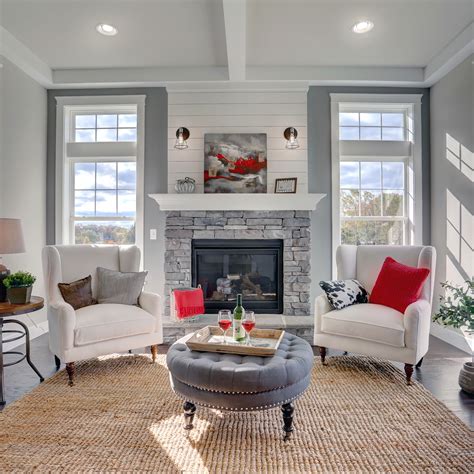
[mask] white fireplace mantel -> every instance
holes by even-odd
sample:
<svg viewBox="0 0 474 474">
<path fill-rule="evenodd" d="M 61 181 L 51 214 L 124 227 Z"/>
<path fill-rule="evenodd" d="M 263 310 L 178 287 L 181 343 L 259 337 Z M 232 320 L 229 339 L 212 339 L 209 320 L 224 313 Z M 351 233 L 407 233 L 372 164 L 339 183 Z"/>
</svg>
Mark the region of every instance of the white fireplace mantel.
<svg viewBox="0 0 474 474">
<path fill-rule="evenodd" d="M 226 210 L 250 210 L 261 211 L 296 210 L 311 211 L 315 210 L 320 200 L 326 196 L 326 194 L 307 193 L 303 194 L 174 194 L 170 193 L 168 194 L 149 194 L 149 197 L 155 200 L 158 204 L 161 211 L 172 211 L 215 210 L 219 211 Z"/>
</svg>

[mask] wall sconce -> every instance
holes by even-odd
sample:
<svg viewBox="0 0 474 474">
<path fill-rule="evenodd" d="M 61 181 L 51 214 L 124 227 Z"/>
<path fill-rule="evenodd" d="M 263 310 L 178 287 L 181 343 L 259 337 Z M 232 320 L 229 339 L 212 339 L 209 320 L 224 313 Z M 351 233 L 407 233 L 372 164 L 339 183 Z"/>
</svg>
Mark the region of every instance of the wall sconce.
<svg viewBox="0 0 474 474">
<path fill-rule="evenodd" d="M 177 129 L 176 134 L 176 142 L 174 147 L 177 149 L 186 149 L 188 148 L 187 139 L 189 138 L 190 134 L 189 130 L 185 127 L 181 127 Z"/>
<path fill-rule="evenodd" d="M 298 136 L 297 130 L 293 127 L 287 127 L 284 132 L 284 136 L 287 141 L 286 146 L 287 149 L 294 149 L 299 148 L 299 144 L 297 140 L 297 134 Z"/>
</svg>

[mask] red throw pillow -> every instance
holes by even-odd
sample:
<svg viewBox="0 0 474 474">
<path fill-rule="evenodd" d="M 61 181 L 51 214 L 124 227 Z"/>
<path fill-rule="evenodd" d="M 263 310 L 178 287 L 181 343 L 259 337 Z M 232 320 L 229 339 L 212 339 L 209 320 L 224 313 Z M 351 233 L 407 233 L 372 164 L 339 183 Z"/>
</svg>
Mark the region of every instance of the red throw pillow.
<svg viewBox="0 0 474 474">
<path fill-rule="evenodd" d="M 407 266 L 400 263 L 388 256 L 384 262 L 378 276 L 369 299 L 370 303 L 378 304 L 390 307 L 404 314 L 406 307 L 419 299 L 424 283 L 429 275 L 430 270 L 425 268 L 419 268 Z"/>
</svg>

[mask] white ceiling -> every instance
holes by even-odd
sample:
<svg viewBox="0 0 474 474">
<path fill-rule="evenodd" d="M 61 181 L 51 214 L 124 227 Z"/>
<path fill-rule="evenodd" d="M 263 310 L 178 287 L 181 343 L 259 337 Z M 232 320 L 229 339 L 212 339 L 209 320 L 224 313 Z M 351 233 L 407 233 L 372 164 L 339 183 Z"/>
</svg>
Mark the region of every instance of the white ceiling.
<svg viewBox="0 0 474 474">
<path fill-rule="evenodd" d="M 310 83 L 366 83 L 412 85 L 424 85 L 472 51 L 473 0 L 178 0 L 0 0 L 3 5 L 0 23 L 5 30 L 1 53 L 29 72 L 32 68 L 37 79 L 51 87 L 91 85 L 113 85 L 190 82 L 269 81 L 283 80 Z M 354 23 L 367 17 L 375 23 L 374 30 L 365 35 L 356 35 L 350 29 Z M 116 37 L 103 37 L 96 32 L 95 26 L 101 22 L 113 24 L 120 31 Z"/>
<path fill-rule="evenodd" d="M 219 0 L 164 1 L 154 0 L 4 0 L 2 25 L 53 69 L 170 66 L 223 66 L 227 64 L 222 5 Z M 114 25 L 120 33 L 114 37 L 108 37 L 97 34 L 95 28 L 100 22 Z"/>
<path fill-rule="evenodd" d="M 323 0 L 303 1 L 258 0 L 248 2 L 247 64 L 251 65 L 336 66 L 426 66 L 432 58 L 472 21 L 473 0 L 389 0 L 353 1 Z M 369 34 L 356 35 L 351 30 L 352 24 L 368 17 L 376 25 Z"/>
</svg>

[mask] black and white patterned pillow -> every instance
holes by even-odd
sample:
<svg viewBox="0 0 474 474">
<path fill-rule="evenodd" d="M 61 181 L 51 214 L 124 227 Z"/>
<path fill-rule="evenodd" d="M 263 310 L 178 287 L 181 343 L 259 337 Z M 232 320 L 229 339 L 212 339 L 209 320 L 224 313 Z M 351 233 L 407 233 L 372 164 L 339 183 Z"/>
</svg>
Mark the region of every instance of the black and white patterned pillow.
<svg viewBox="0 0 474 474">
<path fill-rule="evenodd" d="M 364 303 L 368 303 L 368 293 L 357 280 L 337 280 L 333 281 L 321 281 L 319 284 L 326 294 L 330 303 L 334 309 L 339 310 L 354 304 Z"/>
</svg>

